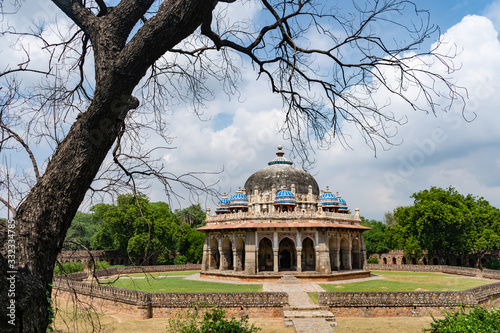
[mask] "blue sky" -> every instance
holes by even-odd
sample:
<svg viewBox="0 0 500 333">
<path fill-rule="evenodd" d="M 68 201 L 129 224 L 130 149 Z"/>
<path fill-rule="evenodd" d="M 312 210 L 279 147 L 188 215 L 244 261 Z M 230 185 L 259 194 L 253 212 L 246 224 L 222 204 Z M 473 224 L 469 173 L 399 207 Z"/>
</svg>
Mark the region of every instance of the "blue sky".
<svg viewBox="0 0 500 333">
<path fill-rule="evenodd" d="M 327 186 L 341 194 L 351 208 L 359 207 L 362 215 L 368 218 L 382 219 L 385 212 L 392 210 L 398 206 L 411 204 L 410 194 L 434 186 L 444 187 L 453 186 L 461 193 L 482 196 L 495 206 L 500 207 L 500 136 L 498 129 L 500 97 L 500 46 L 498 35 L 500 28 L 500 1 L 442 1 L 418 0 L 419 8 L 431 10 L 431 22 L 440 26 L 443 37 L 462 50 L 457 59 L 462 68 L 454 77 L 468 89 L 468 103 L 463 116 L 459 109 L 451 110 L 448 114 L 426 115 L 409 110 L 405 105 L 396 102 L 390 106 L 392 111 L 408 117 L 408 123 L 398 128 L 397 140 L 401 143 L 387 151 L 379 150 L 376 157 L 354 130 L 349 141 L 350 149 L 336 144 L 328 150 L 317 150 L 314 156 L 318 163 L 311 171 L 323 190 Z M 252 173 L 264 167 L 274 158 L 277 144 L 283 145 L 288 158 L 300 165 L 299 161 L 289 156 L 290 142 L 282 137 L 278 130 L 283 119 L 280 98 L 271 94 L 265 81 L 257 79 L 256 73 L 249 69 L 243 71 L 239 95 L 231 97 L 221 94 L 207 104 L 201 120 L 182 105 L 173 106 L 165 119 L 170 125 L 169 134 L 173 139 L 172 145 L 178 149 L 166 151 L 162 157 L 168 171 L 178 174 L 193 171 L 215 172 L 225 170 L 221 173 L 204 176 L 206 183 L 217 183 L 222 192 L 234 193 Z M 175 187 L 185 199 L 172 202 L 174 209 L 198 202 L 204 207 L 214 207 L 219 198 L 192 198 L 179 187 Z M 159 184 L 152 183 L 146 193 L 154 201 L 168 201 Z M 40 15 L 62 15 L 56 10 L 32 7 L 28 9 Z M 35 149 L 43 165 L 44 153 L 48 147 L 44 142 Z M 146 143 L 152 147 L 163 145 L 159 138 L 153 137 Z M 29 168 L 29 161 L 14 155 L 13 161 Z M 4 49 L 0 66 L 11 60 L 6 56 L 10 51 Z M 86 211 L 90 201 L 86 200 L 81 208 Z M 5 209 L 0 209 L 0 216 L 7 216 Z M 231 14 L 235 16 L 247 14 L 240 11 Z M 422 46 L 429 48 L 435 39 Z M 383 100 L 386 96 L 376 96 Z"/>
</svg>

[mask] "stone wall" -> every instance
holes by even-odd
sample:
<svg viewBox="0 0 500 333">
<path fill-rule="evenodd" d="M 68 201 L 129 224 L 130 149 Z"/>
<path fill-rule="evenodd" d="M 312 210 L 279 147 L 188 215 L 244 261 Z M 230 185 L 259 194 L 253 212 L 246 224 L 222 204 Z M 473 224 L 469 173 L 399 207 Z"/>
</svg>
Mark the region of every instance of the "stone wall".
<svg viewBox="0 0 500 333">
<path fill-rule="evenodd" d="M 99 277 L 105 277 L 117 275 L 144 273 L 166 272 L 181 271 L 194 271 L 201 270 L 201 264 L 186 264 L 184 265 L 165 265 L 143 266 L 119 267 L 114 267 L 105 269 L 97 270 L 94 272 L 90 271 L 86 272 L 81 272 L 69 274 L 62 276 L 56 276 L 55 279 L 63 278 L 67 278 L 78 281 L 82 281 L 92 276 Z"/>
<path fill-rule="evenodd" d="M 283 306 L 288 305 L 288 295 L 283 292 L 256 292 L 234 293 L 152 293 L 94 284 L 65 279 L 58 279 L 54 281 L 55 297 L 67 298 L 76 293 L 80 299 L 87 301 L 91 300 L 106 309 L 118 310 L 122 309 L 142 319 L 161 317 L 170 317 L 179 311 L 197 305 L 215 306 L 227 309 L 227 315 L 247 315 L 257 317 L 283 317 Z"/>
<path fill-rule="evenodd" d="M 406 292 L 318 292 L 318 305 L 328 306 L 333 314 L 337 316 L 360 316 L 364 317 L 383 316 L 419 316 L 440 315 L 442 310 L 456 307 L 458 304 L 467 305 L 487 304 L 500 297 L 500 282 L 477 287 L 462 291 L 434 292 L 422 291 Z M 367 267 L 371 270 L 385 270 L 423 272 L 439 272 L 458 275 L 485 277 L 500 279 L 500 271 L 482 270 L 464 267 L 409 265 L 375 265 L 371 264 Z"/>
</svg>

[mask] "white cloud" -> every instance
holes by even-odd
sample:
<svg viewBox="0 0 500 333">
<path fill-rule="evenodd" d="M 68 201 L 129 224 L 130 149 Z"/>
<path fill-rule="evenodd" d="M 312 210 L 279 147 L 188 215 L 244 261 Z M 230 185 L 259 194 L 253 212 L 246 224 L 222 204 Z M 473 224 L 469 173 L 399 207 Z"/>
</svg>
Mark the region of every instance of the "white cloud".
<svg viewBox="0 0 500 333">
<path fill-rule="evenodd" d="M 437 117 L 413 111 L 400 101 L 394 101 L 389 109 L 399 115 L 408 115 L 408 124 L 401 127 L 395 141 L 402 140 L 402 144 L 387 151 L 379 151 L 377 157 L 364 145 L 363 140 L 350 129 L 355 136 L 349 142 L 355 150 L 347 150 L 337 145 L 326 151 L 317 151 L 317 167 L 312 171 L 321 188 L 329 187 L 341 194 L 352 208 L 359 207 L 362 215 L 372 218 L 382 219 L 384 213 L 398 206 L 411 203 L 410 194 L 434 186 L 446 187 L 455 186 L 460 192 L 483 196 L 493 204 L 499 206 L 500 177 L 496 173 L 500 151 L 500 134 L 496 129 L 500 119 L 497 107 L 500 103 L 498 74 L 500 70 L 500 45 L 493 24 L 487 18 L 478 16 L 467 16 L 459 23 L 447 31 L 441 38 L 447 42 L 443 47 L 454 45 L 461 51 L 454 61 L 462 67 L 454 77 L 468 89 L 468 102 L 464 115 L 469 120 L 475 113 L 476 119 L 470 123 L 465 120 L 459 107 L 446 114 L 438 113 Z M 274 134 L 282 116 L 276 109 L 280 104 L 267 92 L 268 88 L 250 81 L 251 74 L 245 74 L 247 79 L 243 87 L 245 102 L 241 104 L 235 101 L 215 105 L 229 113 L 234 110 L 233 123 L 217 131 L 212 129 L 213 122 L 204 123 L 177 113 L 177 118 L 171 121 L 175 124 L 183 124 L 176 133 L 179 148 L 176 152 L 176 161 L 183 161 L 181 169 L 196 165 L 198 170 L 219 170 L 224 164 L 225 172 L 213 178 L 219 180 L 223 191 L 235 191 L 254 172 L 266 166 L 268 161 L 273 159 L 276 145 L 282 143 L 287 147 L 289 143 L 282 140 L 279 134 Z M 444 66 L 436 63 L 433 69 L 443 70 Z M 385 94 L 376 98 L 382 101 L 388 99 Z"/>
</svg>

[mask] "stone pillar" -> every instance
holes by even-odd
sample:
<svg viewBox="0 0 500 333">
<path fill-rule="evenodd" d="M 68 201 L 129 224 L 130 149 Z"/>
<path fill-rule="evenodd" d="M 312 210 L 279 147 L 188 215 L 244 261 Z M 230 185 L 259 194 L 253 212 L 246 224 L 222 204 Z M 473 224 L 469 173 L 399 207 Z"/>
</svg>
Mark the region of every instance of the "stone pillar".
<svg viewBox="0 0 500 333">
<path fill-rule="evenodd" d="M 233 248 L 233 271 L 237 271 L 239 270 L 239 266 L 241 266 L 241 263 L 239 259 L 238 261 L 238 252 L 242 252 L 240 251 L 236 251 L 236 248 Z"/>
<path fill-rule="evenodd" d="M 332 262 L 331 261 L 332 270 L 340 271 L 339 255 L 339 251 L 337 250 L 330 250 L 330 254 Z"/>
<path fill-rule="evenodd" d="M 345 251 L 346 253 L 346 259 L 347 263 L 346 268 L 347 270 L 351 270 L 352 268 L 352 256 L 351 251 Z"/>
<path fill-rule="evenodd" d="M 257 274 L 258 268 L 258 251 L 256 243 L 257 243 L 257 231 L 253 232 L 247 232 L 245 240 L 245 273 L 252 275 Z"/>
<path fill-rule="evenodd" d="M 301 247 L 297 247 L 296 249 L 297 255 L 297 272 L 302 272 L 302 249 Z"/>
<path fill-rule="evenodd" d="M 206 233 L 203 247 L 202 270 L 205 271 L 209 270 L 210 268 L 210 250 L 208 244 L 209 235 L 207 234 Z"/>
<path fill-rule="evenodd" d="M 225 264 L 225 255 L 222 249 L 222 245 L 220 245 L 219 248 L 219 258 L 220 256 L 219 263 L 219 270 L 223 271 Z"/>
<path fill-rule="evenodd" d="M 274 272 L 278 272 L 279 270 L 279 249 L 277 249 L 273 248 L 273 258 L 274 256 L 273 270 Z"/>
<path fill-rule="evenodd" d="M 316 232 L 316 237 L 317 241 L 316 252 L 317 256 L 316 263 L 316 271 L 321 272 L 319 273 L 327 274 L 331 273 L 331 268 L 329 251 L 327 242 L 328 240 L 326 232 Z"/>
</svg>

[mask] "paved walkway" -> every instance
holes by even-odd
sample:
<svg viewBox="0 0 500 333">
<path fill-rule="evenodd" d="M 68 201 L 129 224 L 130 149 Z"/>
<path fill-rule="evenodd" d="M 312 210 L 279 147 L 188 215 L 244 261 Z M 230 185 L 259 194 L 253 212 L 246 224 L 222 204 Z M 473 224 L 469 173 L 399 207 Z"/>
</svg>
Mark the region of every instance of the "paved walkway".
<svg viewBox="0 0 500 333">
<path fill-rule="evenodd" d="M 273 292 L 286 292 L 289 297 L 289 307 L 284 309 L 284 316 L 285 326 L 293 326 L 296 333 L 309 333 L 313 331 L 316 333 L 330 333 L 335 332 L 330 324 L 335 322 L 334 316 L 330 312 L 313 303 L 307 292 L 315 292 L 324 291 L 318 284 L 298 282 L 289 284 L 277 283 L 263 283 L 263 290 Z"/>
<path fill-rule="evenodd" d="M 240 284 L 263 284 L 263 291 L 272 292 L 286 292 L 289 297 L 289 306 L 284 311 L 284 316 L 285 326 L 292 326 L 293 324 L 296 333 L 335 333 L 331 324 L 336 322 L 333 314 L 326 309 L 321 307 L 313 302 L 307 293 L 310 292 L 320 292 L 325 290 L 317 284 L 309 282 L 302 282 L 298 281 L 294 283 L 266 282 L 249 282 L 200 278 L 200 274 L 195 274 L 185 278 L 187 279 Z M 321 282 L 324 284 L 340 284 L 361 281 L 366 281 L 383 277 L 373 276 L 369 278 L 327 282 Z"/>
</svg>

